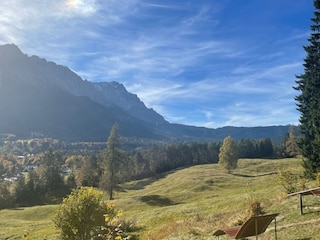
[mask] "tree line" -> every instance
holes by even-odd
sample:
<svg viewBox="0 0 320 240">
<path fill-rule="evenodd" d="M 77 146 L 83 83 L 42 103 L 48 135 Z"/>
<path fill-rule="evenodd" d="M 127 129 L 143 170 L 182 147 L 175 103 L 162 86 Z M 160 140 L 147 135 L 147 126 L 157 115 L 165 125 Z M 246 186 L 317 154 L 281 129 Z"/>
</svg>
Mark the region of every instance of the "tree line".
<svg viewBox="0 0 320 240">
<path fill-rule="evenodd" d="M 111 200 L 113 197 L 113 191 L 118 184 L 127 181 L 150 177 L 179 168 L 188 167 L 203 164 L 218 163 L 222 147 L 222 142 L 194 143 L 176 143 L 165 145 L 155 145 L 149 149 L 138 148 L 128 151 L 123 150 L 121 146 L 121 139 L 118 133 L 118 127 L 114 125 L 108 139 L 106 149 L 97 153 L 70 155 L 63 155 L 61 152 L 50 149 L 44 153 L 26 157 L 19 159 L 15 156 L 11 154 L 4 154 L 0 159 L 0 175 L 1 180 L 0 197 L 0 208 L 19 206 L 25 206 L 53 202 L 69 193 L 72 189 L 84 186 L 97 187 L 108 192 Z M 281 146 L 274 146 L 269 138 L 257 140 L 243 139 L 234 143 L 238 158 L 262 158 L 293 157 L 298 154 L 298 149 L 296 146 L 296 138 L 293 130 L 290 130 Z M 9 182 L 3 180 L 15 177 L 17 181 Z"/>
</svg>

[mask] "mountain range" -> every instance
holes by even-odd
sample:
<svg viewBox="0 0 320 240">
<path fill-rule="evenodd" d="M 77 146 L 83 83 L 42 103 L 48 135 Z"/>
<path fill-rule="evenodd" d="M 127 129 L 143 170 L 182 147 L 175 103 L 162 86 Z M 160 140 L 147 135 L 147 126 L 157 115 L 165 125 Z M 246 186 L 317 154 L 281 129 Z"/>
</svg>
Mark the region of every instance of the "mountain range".
<svg viewBox="0 0 320 240">
<path fill-rule="evenodd" d="M 0 134 L 13 134 L 20 138 L 43 137 L 49 137 L 67 141 L 106 141 L 112 126 L 116 123 L 119 125 L 119 134 L 124 137 L 168 141 L 191 141 L 208 139 L 219 141 L 229 135 L 236 139 L 245 138 L 257 139 L 262 138 L 280 139 L 284 137 L 290 126 L 242 127 L 226 127 L 214 129 L 169 123 L 159 114 L 152 109 L 146 107 L 136 94 L 129 93 L 122 84 L 117 82 L 93 82 L 84 80 L 68 68 L 35 56 L 29 56 L 25 54 L 14 44 L 0 45 Z"/>
</svg>

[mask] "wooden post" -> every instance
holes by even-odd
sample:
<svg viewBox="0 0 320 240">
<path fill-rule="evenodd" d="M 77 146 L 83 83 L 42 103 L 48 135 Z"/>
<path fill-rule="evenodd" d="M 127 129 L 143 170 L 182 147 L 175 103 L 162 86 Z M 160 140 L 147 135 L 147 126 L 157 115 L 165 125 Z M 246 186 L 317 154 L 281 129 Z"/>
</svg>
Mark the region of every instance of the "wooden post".
<svg viewBox="0 0 320 240">
<path fill-rule="evenodd" d="M 299 195 L 299 201 L 300 215 L 303 215 L 303 198 L 302 200 L 303 197 L 302 196 L 304 195 L 300 194 Z"/>
<path fill-rule="evenodd" d="M 258 240 L 258 226 L 256 225 L 258 225 L 257 221 L 257 217 L 255 215 L 255 230 L 256 240 Z"/>
<path fill-rule="evenodd" d="M 275 236 L 275 240 L 277 240 L 277 225 L 276 218 L 275 216 L 274 223 Z"/>
</svg>

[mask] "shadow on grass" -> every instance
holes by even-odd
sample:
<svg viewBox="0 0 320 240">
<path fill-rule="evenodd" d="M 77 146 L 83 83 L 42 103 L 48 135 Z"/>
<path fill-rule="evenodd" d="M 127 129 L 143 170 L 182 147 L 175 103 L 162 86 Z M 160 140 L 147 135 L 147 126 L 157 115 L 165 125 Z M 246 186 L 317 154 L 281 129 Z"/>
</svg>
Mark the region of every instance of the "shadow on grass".
<svg viewBox="0 0 320 240">
<path fill-rule="evenodd" d="M 13 210 L 20 210 L 18 211 L 23 210 L 25 209 L 22 207 L 16 207 L 18 208 L 13 208 Z"/>
<path fill-rule="evenodd" d="M 154 177 L 152 177 L 142 180 L 137 180 L 135 184 L 128 186 L 121 187 L 121 190 L 119 187 L 118 191 L 121 191 L 126 192 L 128 190 L 139 190 L 143 189 L 147 186 L 150 185 L 155 182 L 161 179 L 166 177 L 168 175 L 175 172 L 177 170 L 174 170 L 172 171 L 160 174 L 158 174 Z"/>
<path fill-rule="evenodd" d="M 164 197 L 160 195 L 147 195 L 139 198 L 139 200 L 149 205 L 154 206 L 168 206 L 180 204 L 171 200 L 170 198 Z"/>
<path fill-rule="evenodd" d="M 303 209 L 303 215 L 309 214 L 320 213 L 320 210 L 319 203 L 315 203 L 311 204 L 304 204 Z M 318 206 L 315 206 L 316 205 Z"/>
<path fill-rule="evenodd" d="M 140 180 L 135 183 L 134 185 L 126 186 L 124 190 L 139 190 L 143 189 L 147 186 L 158 180 L 160 178 L 150 178 L 148 179 Z"/>
<path fill-rule="evenodd" d="M 240 177 L 253 178 L 259 177 L 272 175 L 277 174 L 276 172 L 272 172 L 270 173 L 261 174 L 257 175 L 253 175 L 241 174 L 233 173 L 232 175 Z"/>
<path fill-rule="evenodd" d="M 127 239 L 134 240 L 139 240 L 139 232 L 141 232 L 145 231 L 145 227 L 137 226 L 135 226 L 128 231 L 126 231 L 126 234 L 130 237 Z"/>
</svg>

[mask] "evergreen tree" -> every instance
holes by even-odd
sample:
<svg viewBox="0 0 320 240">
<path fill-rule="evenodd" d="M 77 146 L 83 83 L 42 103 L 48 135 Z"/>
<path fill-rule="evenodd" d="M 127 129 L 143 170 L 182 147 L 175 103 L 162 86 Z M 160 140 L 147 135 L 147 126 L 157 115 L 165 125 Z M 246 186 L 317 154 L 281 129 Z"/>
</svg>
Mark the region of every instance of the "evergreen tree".
<svg viewBox="0 0 320 240">
<path fill-rule="evenodd" d="M 39 183 L 41 186 L 43 192 L 46 193 L 52 193 L 52 192 L 57 190 L 62 187 L 63 187 L 63 179 L 60 174 L 61 174 L 61 166 L 64 162 L 64 160 L 62 156 L 59 152 L 55 152 L 51 149 L 49 149 L 44 155 L 41 159 L 41 164 L 39 168 L 37 169 L 37 173 L 39 177 Z"/>
<path fill-rule="evenodd" d="M 148 167 L 148 163 L 144 158 L 141 152 L 137 151 L 133 157 L 133 165 L 131 171 L 132 169 L 132 174 L 137 178 L 143 177 L 148 171 L 149 165 Z"/>
<path fill-rule="evenodd" d="M 42 204 L 44 200 L 45 200 L 43 195 L 45 195 L 43 191 L 41 193 L 41 188 L 40 190 L 41 185 L 39 177 L 35 170 L 30 170 L 26 176 L 19 177 L 17 182 L 15 183 L 13 188 L 14 192 L 15 199 L 17 206 L 30 206 L 38 204 Z"/>
<path fill-rule="evenodd" d="M 4 182 L 0 182 L 0 210 L 3 209 L 8 208 L 13 206 L 14 202 L 13 200 L 14 200 L 12 196 L 11 197 L 10 189 L 8 184 Z"/>
<path fill-rule="evenodd" d="M 100 186 L 104 189 L 108 191 L 110 200 L 114 199 L 113 198 L 113 191 L 116 184 L 116 175 L 119 170 L 120 170 L 121 161 L 121 157 L 122 158 L 120 149 L 121 147 L 120 137 L 118 133 L 118 124 L 115 124 L 112 128 L 109 136 L 107 142 L 107 148 L 105 152 L 103 152 L 103 157 L 105 169 L 101 179 Z"/>
<path fill-rule="evenodd" d="M 219 151 L 221 144 L 222 143 L 209 143 L 208 147 L 209 157 L 209 162 L 212 163 L 217 163 L 219 158 Z"/>
<path fill-rule="evenodd" d="M 320 170 L 320 0 L 314 0 L 314 17 L 311 19 L 312 23 L 310 28 L 311 32 L 310 36 L 308 39 L 309 45 L 304 47 L 306 53 L 306 57 L 304 60 L 304 73 L 298 76 L 296 81 L 297 85 L 295 89 L 299 91 L 299 95 L 295 99 L 297 102 L 297 108 L 300 112 L 300 130 L 303 135 L 298 144 L 304 157 L 303 165 L 306 177 L 314 177 L 314 174 Z"/>
<path fill-rule="evenodd" d="M 219 164 L 223 166 L 226 170 L 227 168 L 228 173 L 231 173 L 231 170 L 235 169 L 237 167 L 238 157 L 238 151 L 236 143 L 234 141 L 231 136 L 229 136 L 225 138 L 222 145 L 220 149 L 219 158 Z"/>
<path fill-rule="evenodd" d="M 262 158 L 268 158 L 273 157 L 273 151 L 274 153 L 273 146 L 273 145 L 270 138 L 264 138 L 259 140 L 257 146 L 258 156 Z"/>
<path fill-rule="evenodd" d="M 241 139 L 239 143 L 238 142 L 239 156 L 241 158 L 252 158 L 256 156 L 256 149 L 255 144 L 252 140 L 248 139 Z"/>
</svg>

